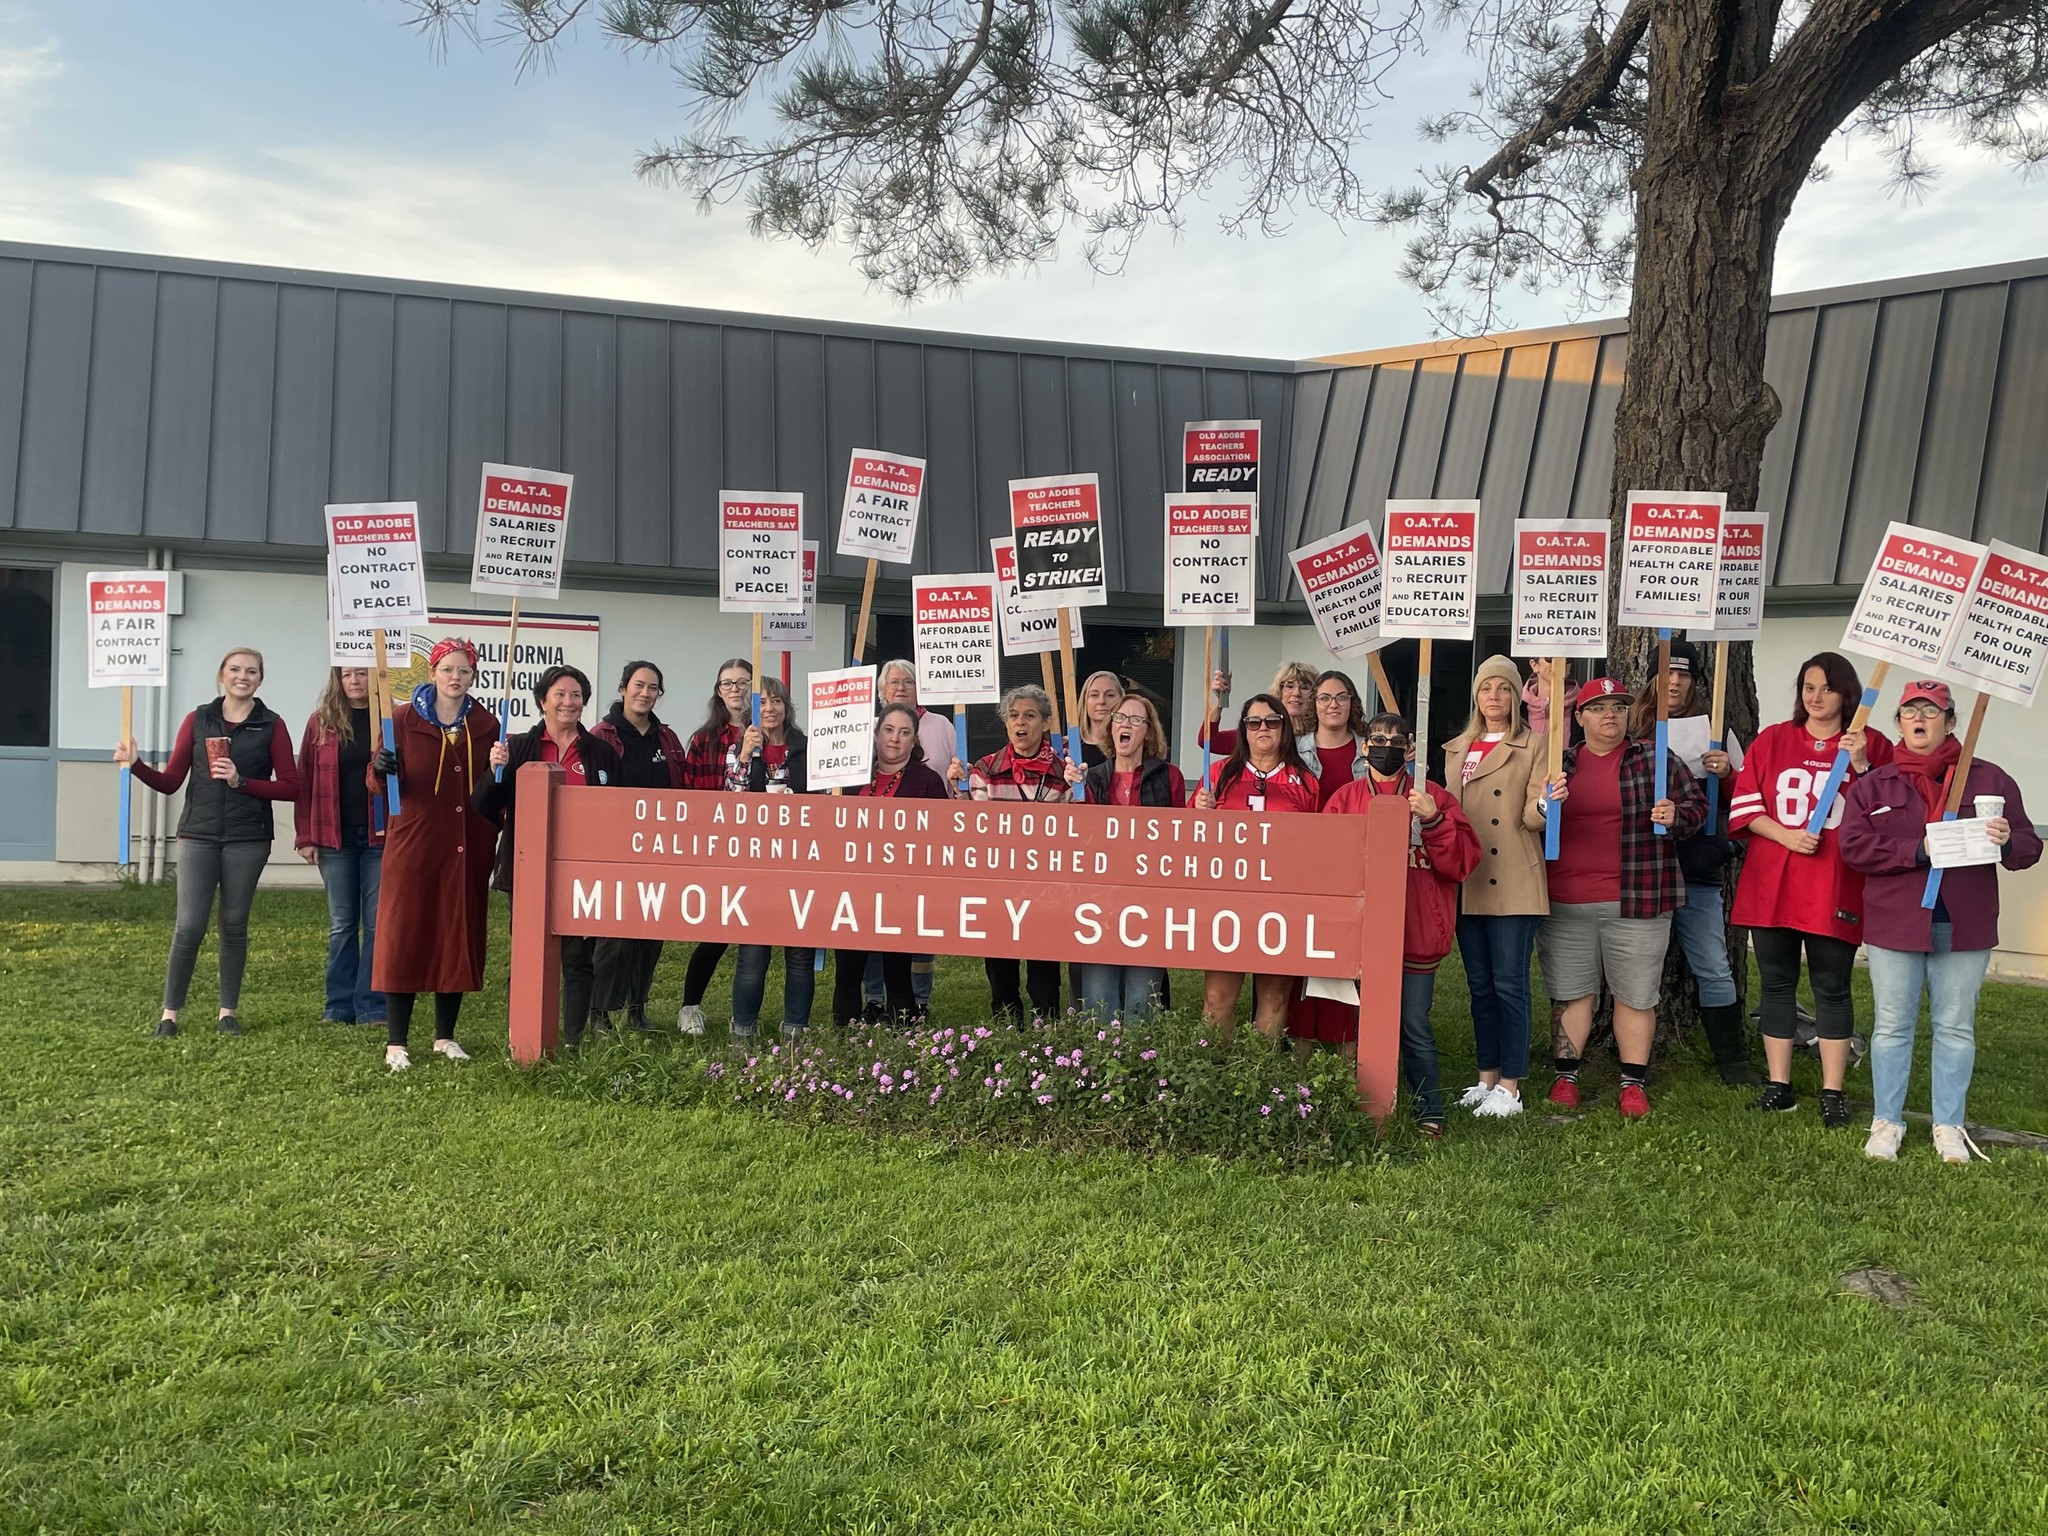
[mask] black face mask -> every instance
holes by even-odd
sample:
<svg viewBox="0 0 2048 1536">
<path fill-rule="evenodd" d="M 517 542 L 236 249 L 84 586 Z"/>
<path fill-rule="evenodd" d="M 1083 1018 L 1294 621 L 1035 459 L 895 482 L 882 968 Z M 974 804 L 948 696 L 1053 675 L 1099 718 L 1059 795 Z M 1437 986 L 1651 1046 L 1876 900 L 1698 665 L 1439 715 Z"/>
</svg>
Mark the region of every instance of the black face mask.
<svg viewBox="0 0 2048 1536">
<path fill-rule="evenodd" d="M 1396 776 L 1406 765 L 1406 748 L 1398 745 L 1370 746 L 1366 753 L 1366 760 L 1371 769 L 1384 777 Z"/>
</svg>

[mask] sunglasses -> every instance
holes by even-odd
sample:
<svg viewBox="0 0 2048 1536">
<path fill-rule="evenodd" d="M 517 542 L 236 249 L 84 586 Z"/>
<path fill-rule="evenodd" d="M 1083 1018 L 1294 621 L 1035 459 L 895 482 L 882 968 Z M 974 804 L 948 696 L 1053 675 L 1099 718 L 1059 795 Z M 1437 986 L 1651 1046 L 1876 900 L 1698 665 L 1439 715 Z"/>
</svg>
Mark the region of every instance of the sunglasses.
<svg viewBox="0 0 2048 1536">
<path fill-rule="evenodd" d="M 1263 715 L 1245 717 L 1242 723 L 1246 730 L 1277 730 L 1287 723 L 1282 717 Z"/>
<path fill-rule="evenodd" d="M 1387 735 L 1374 734 L 1367 737 L 1368 747 L 1398 746 L 1404 748 L 1408 745 L 1407 738 Z"/>
</svg>

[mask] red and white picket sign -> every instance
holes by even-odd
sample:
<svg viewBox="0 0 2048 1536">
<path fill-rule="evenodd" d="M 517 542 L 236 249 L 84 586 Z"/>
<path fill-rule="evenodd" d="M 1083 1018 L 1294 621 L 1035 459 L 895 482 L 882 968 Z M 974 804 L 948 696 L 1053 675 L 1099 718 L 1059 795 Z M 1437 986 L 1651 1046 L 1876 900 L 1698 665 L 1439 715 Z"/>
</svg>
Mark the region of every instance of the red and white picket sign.
<svg viewBox="0 0 2048 1536">
<path fill-rule="evenodd" d="M 88 659 L 88 688 L 162 686 L 168 682 L 169 576 L 165 571 L 91 572 L 87 575 Z"/>
<path fill-rule="evenodd" d="M 803 611 L 802 492 L 720 491 L 720 611 L 733 612 L 799 614 Z"/>
<path fill-rule="evenodd" d="M 1650 628 L 1705 628 L 1716 623 L 1716 581 L 1721 551 L 1720 525 L 1727 501 L 1724 492 L 1629 491 L 1625 518 L 1617 623 Z"/>
<path fill-rule="evenodd" d="M 332 572 L 335 621 L 340 629 L 366 629 L 424 622 L 427 617 L 417 503 L 330 504 L 325 509 Z"/>
<path fill-rule="evenodd" d="M 811 674 L 808 679 L 806 762 L 807 783 L 812 790 L 863 786 L 871 781 L 875 727 L 877 668 L 871 664 Z"/>
<path fill-rule="evenodd" d="M 1712 628 L 1689 630 L 1690 638 L 1700 642 L 1754 641 L 1761 633 L 1766 582 L 1767 513 L 1746 511 L 1723 511 L 1715 593 L 1716 617 Z"/>
<path fill-rule="evenodd" d="M 1888 526 L 1845 631 L 1842 648 L 1929 675 L 1940 670 L 1946 657 L 1951 633 L 1986 551 L 1982 545 L 1950 535 L 1895 522 Z"/>
<path fill-rule="evenodd" d="M 805 540 L 801 543 L 803 570 L 803 607 L 801 612 L 765 615 L 763 621 L 763 642 L 765 648 L 785 652 L 810 652 L 816 648 L 816 599 L 819 544 L 813 540 Z"/>
<path fill-rule="evenodd" d="M 1019 602 L 1025 610 L 1104 605 L 1108 601 L 1098 475 L 1091 473 L 1018 479 L 1009 481 L 1013 536 L 1016 542 Z"/>
<path fill-rule="evenodd" d="M 1370 653 L 1387 643 L 1380 629 L 1382 588 L 1385 574 L 1376 538 L 1370 525 L 1360 524 L 1295 549 L 1288 556 L 1323 644 L 1335 657 L 1349 657 Z"/>
<path fill-rule="evenodd" d="M 996 580 L 988 574 L 921 576 L 913 580 L 914 653 L 918 702 L 926 706 L 998 702 L 1001 694 L 997 632 Z"/>
<path fill-rule="evenodd" d="M 1254 624 L 1256 496 L 1231 492 L 1227 494 L 1170 494 L 1165 497 L 1165 621 L 1168 626 L 1219 625 L 1249 625 Z"/>
<path fill-rule="evenodd" d="M 1517 519 L 1513 525 L 1514 555 L 1511 575 L 1513 623 L 1510 654 L 1519 657 L 1600 658 L 1608 653 L 1607 614 L 1609 527 L 1605 522 L 1583 519 Z"/>
<path fill-rule="evenodd" d="M 1058 616 L 1062 610 L 1025 609 L 1017 599 L 1017 570 L 1014 541 L 1010 536 L 991 537 L 990 542 L 1000 609 L 1002 655 L 1010 656 L 1056 654 L 1060 651 Z M 1086 644 L 1082 612 L 1078 607 L 1064 610 L 1068 616 L 1072 645 L 1078 649 Z"/>
<path fill-rule="evenodd" d="M 1229 492 L 1248 494 L 1253 498 L 1253 534 L 1257 534 L 1262 423 L 1257 420 L 1216 420 L 1184 423 L 1183 434 L 1183 490 L 1190 493 Z"/>
<path fill-rule="evenodd" d="M 1442 500 L 1388 501 L 1384 532 L 1385 582 L 1381 604 L 1380 633 L 1387 639 L 1471 639 L 1475 627 L 1479 504 L 1475 502 Z"/>
<path fill-rule="evenodd" d="M 907 563 L 912 560 L 926 472 L 925 459 L 856 448 L 851 456 L 836 550 L 840 555 Z"/>
<path fill-rule="evenodd" d="M 557 599 L 564 560 L 573 475 L 562 472 L 485 463 L 482 471 L 470 588 L 474 592 Z"/>
<path fill-rule="evenodd" d="M 1948 644 L 1943 669 L 1959 683 L 2012 703 L 2030 707 L 2037 696 L 2048 647 L 2048 557 L 1993 539 L 1966 594 Z"/>
</svg>

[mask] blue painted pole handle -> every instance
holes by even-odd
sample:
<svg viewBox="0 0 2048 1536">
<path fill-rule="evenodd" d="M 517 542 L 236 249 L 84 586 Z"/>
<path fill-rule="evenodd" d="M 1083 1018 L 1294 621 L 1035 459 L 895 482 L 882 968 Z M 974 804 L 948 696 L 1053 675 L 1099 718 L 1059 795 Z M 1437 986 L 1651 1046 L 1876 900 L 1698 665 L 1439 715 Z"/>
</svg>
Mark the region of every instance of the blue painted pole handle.
<svg viewBox="0 0 2048 1536">
<path fill-rule="evenodd" d="M 956 705 L 954 713 L 955 755 L 962 765 L 964 773 L 969 767 L 967 720 L 964 706 Z M 956 794 L 967 794 L 969 785 L 964 779 L 952 792 Z"/>
<path fill-rule="evenodd" d="M 1654 735 L 1655 769 L 1654 799 L 1661 802 L 1668 797 L 1668 721 L 1660 720 L 1656 722 Z M 1670 829 L 1661 823 L 1653 823 L 1653 833 L 1659 837 L 1670 835 Z"/>
<path fill-rule="evenodd" d="M 1067 730 L 1068 760 L 1076 766 L 1083 766 L 1082 737 L 1080 727 L 1076 724 L 1070 722 Z M 1086 802 L 1086 787 L 1084 782 L 1072 785 L 1072 799 L 1077 802 Z"/>
<path fill-rule="evenodd" d="M 1939 868 L 1930 868 L 1925 884 L 1921 904 L 1923 909 L 1931 911 L 1937 906 L 1942 882 L 1943 870 Z M 1945 811 L 1941 820 L 1947 822 L 1957 819 L 1958 811 Z"/>
<path fill-rule="evenodd" d="M 400 792 L 397 774 L 392 774 L 386 778 L 388 812 L 391 817 L 395 817 L 401 813 Z M 384 747 L 395 754 L 396 750 L 395 721 L 387 715 L 382 722 L 382 736 Z"/>
<path fill-rule="evenodd" d="M 1545 861 L 1554 861 L 1561 855 L 1561 805 L 1549 796 L 1549 791 L 1546 783 L 1545 794 Z"/>
<path fill-rule="evenodd" d="M 128 767 L 124 764 L 119 775 L 118 838 L 117 868 L 127 866 L 131 861 L 132 810 L 130 793 L 132 777 Z"/>
<path fill-rule="evenodd" d="M 1706 771 L 1704 788 L 1707 807 L 1705 830 L 1710 836 L 1717 830 L 1719 814 L 1720 778 L 1711 771 Z M 1725 743 L 1719 739 L 1710 739 L 1708 751 L 1720 751 Z"/>
<path fill-rule="evenodd" d="M 1849 755 L 1846 749 L 1838 749 L 1836 758 L 1822 787 L 1814 810 L 1805 829 L 1819 836 L 1823 831 L 1850 767 Z M 1860 702 L 1861 711 L 1866 718 L 1877 702 L 1879 690 L 1875 687 L 1865 687 Z"/>
</svg>

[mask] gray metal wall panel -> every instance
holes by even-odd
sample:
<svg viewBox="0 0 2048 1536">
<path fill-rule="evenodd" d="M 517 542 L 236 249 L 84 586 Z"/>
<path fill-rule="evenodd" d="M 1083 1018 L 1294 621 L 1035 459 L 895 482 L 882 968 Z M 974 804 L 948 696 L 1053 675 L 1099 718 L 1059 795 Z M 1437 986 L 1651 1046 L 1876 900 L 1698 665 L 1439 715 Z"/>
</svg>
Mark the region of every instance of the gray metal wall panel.
<svg viewBox="0 0 2048 1536">
<path fill-rule="evenodd" d="M 1099 358 L 1079 358 L 1068 360 L 1065 367 L 1068 402 L 1067 432 L 1074 464 L 1097 469 L 1105 484 L 1124 484 L 1124 469 L 1120 459 L 1114 402 L 1115 386 L 1113 365 Z M 1142 576 L 1134 555 L 1125 547 L 1126 568 Z M 1121 528 L 1105 538 L 1106 547 L 1124 540 Z M 992 535 L 1007 531 L 1007 524 L 985 530 Z M 985 551 L 982 569 L 990 569 Z M 1121 503 L 1131 505 L 1128 496 Z"/>
<path fill-rule="evenodd" d="M 1205 419 L 1236 419 L 1237 412 L 1231 417 L 1211 416 L 1206 381 L 1203 370 L 1167 365 L 1159 368 L 1160 427 L 1156 451 L 1159 458 L 1163 492 L 1181 491 L 1184 469 L 1181 455 L 1185 423 Z M 1163 503 L 1158 510 L 1163 519 Z"/>
<path fill-rule="evenodd" d="M 2037 552 L 2044 547 L 2044 519 L 2048 519 L 2048 279 L 2035 278 L 2010 285 L 1998 395 L 1992 416 L 1976 523 L 1977 539 L 1999 538 Z"/>
<path fill-rule="evenodd" d="M 1007 527 L 1006 473 L 999 463 L 986 477 L 978 461 L 982 445 L 975 435 L 975 384 L 971 354 L 959 347 L 926 348 L 926 431 L 928 468 L 925 547 L 927 564 L 919 568 L 927 573 L 960 574 L 987 570 L 991 557 L 982 528 L 1000 531 Z"/>
<path fill-rule="evenodd" d="M 1346 495 L 1345 512 L 1323 532 L 1368 521 L 1378 533 L 1384 530 L 1384 505 L 1389 495 L 1416 368 L 1407 362 L 1376 367 L 1372 391 Z"/>
<path fill-rule="evenodd" d="M 722 373 L 725 427 L 723 489 L 754 491 L 776 489 L 773 335 L 765 330 L 730 327 L 723 329 Z M 714 501 L 710 520 L 715 537 L 716 509 Z"/>
<path fill-rule="evenodd" d="M 1785 582 L 1784 515 L 1804 417 L 1807 381 L 1810 373 L 1818 320 L 1817 310 L 1802 310 L 1777 314 L 1769 320 L 1763 374 L 1766 385 L 1778 396 L 1780 417 L 1766 439 L 1760 473 L 1758 509 L 1768 513 L 1770 537 L 1766 556 L 1771 562 L 1770 582 Z"/>
<path fill-rule="evenodd" d="M 391 481 L 396 499 L 417 501 L 420 511 L 423 541 L 428 549 L 446 549 L 453 456 L 451 449 L 451 304 L 436 298 L 400 296 L 394 311 L 391 416 Z"/>
<path fill-rule="evenodd" d="M 1874 301 L 1823 310 L 1819 320 L 1795 466 L 1781 538 L 1780 568 L 1801 584 L 1862 579 L 1843 576 L 1842 543 L 1856 445 L 1875 335 L 1878 305 Z"/>
<path fill-rule="evenodd" d="M 1615 454 L 1615 419 L 1626 361 L 1627 341 L 1625 333 L 1601 337 L 1585 432 L 1576 475 L 1570 517 L 1605 520 L 1610 517 Z"/>
<path fill-rule="evenodd" d="M 875 434 L 879 441 L 861 446 L 885 447 L 916 457 L 925 457 L 927 447 L 925 397 L 926 391 L 925 348 L 894 341 L 880 341 L 875 344 L 873 359 Z"/>
<path fill-rule="evenodd" d="M 1924 294 L 1886 301 L 1880 308 L 1857 443 L 1852 486 L 1841 542 L 1844 579 L 1859 581 L 1874 561 L 1887 523 L 1908 520 L 1941 318 L 1940 294 Z M 1966 508 L 1955 523 L 1935 525 L 1967 537 L 1971 518 Z"/>
<path fill-rule="evenodd" d="M 1587 429 L 1595 375 L 1598 367 L 1599 337 L 1586 337 L 1555 343 L 1523 498 L 1514 516 L 1536 518 L 1565 517 L 1571 515 L 1581 452 Z"/>
<path fill-rule="evenodd" d="M 287 285 L 278 290 L 276 365 L 265 537 L 272 542 L 320 547 L 325 543 L 323 508 L 329 502 L 382 501 L 388 479 L 384 463 L 359 463 L 344 471 L 331 443 L 336 411 L 337 294 L 332 290 Z M 330 484 L 348 483 L 353 490 L 330 495 Z M 374 494 L 357 492 L 373 484 Z M 388 338 L 388 299 L 385 332 Z"/>
<path fill-rule="evenodd" d="M 1020 412 L 1021 473 L 1026 476 L 1094 470 L 1108 482 L 1112 477 L 1110 465 L 1076 461 L 1070 438 L 1065 359 L 1026 352 L 1018 358 L 1018 381 Z"/>
<path fill-rule="evenodd" d="M 1293 548 L 1325 537 L 1360 520 L 1366 510 L 1352 505 L 1351 484 L 1369 412 L 1384 410 L 1375 399 L 1385 385 L 1379 368 L 1344 369 L 1332 376 L 1312 478 L 1308 481 L 1306 505 Z"/>
<path fill-rule="evenodd" d="M 397 500 L 419 501 L 418 483 L 406 484 L 401 493 L 393 473 L 394 395 L 397 301 L 389 294 L 342 291 L 333 305 L 333 422 L 329 497 L 336 502 Z M 437 468 L 430 478 L 438 485 L 446 478 Z"/>
<path fill-rule="evenodd" d="M 617 318 L 570 311 L 561 316 L 562 443 L 560 457 L 544 467 L 560 468 L 575 476 L 566 552 L 569 561 L 611 563 L 617 559 L 619 507 L 618 474 L 621 446 L 618 424 Z"/>
<path fill-rule="evenodd" d="M 29 327 L 35 264 L 25 260 L 0 259 L 0 530 L 13 526 L 17 477 L 21 448 Z"/>
<path fill-rule="evenodd" d="M 1462 355 L 1444 435 L 1444 449 L 1438 465 L 1432 495 L 1446 500 L 1479 497 L 1505 353 L 1495 350 Z M 1486 509 L 1483 502 L 1479 533 L 1478 566 L 1480 591 L 1495 591 L 1503 588 L 1511 544 L 1511 518 Z"/>
<path fill-rule="evenodd" d="M 1112 370 L 1115 404 L 1115 474 L 1104 478 L 1102 514 L 1115 532 L 1105 540 L 1107 580 L 1111 588 L 1145 592 L 1160 592 L 1163 573 L 1163 534 L 1160 520 L 1169 480 L 1159 445 L 1163 412 L 1160 396 L 1160 370 L 1148 364 L 1116 363 Z M 1176 458 L 1172 483 L 1178 484 L 1178 462 Z"/>
<path fill-rule="evenodd" d="M 1974 526 L 1990 416 L 1998 374 L 2007 296 L 2005 284 L 1953 289 L 1942 295 L 1942 315 L 1922 449 L 1914 484 L 1911 520 L 1918 526 L 1957 527 L 1968 536 Z"/>
<path fill-rule="evenodd" d="M 559 310 L 512 307 L 507 312 L 506 385 L 506 461 L 513 466 L 558 469 L 565 468 L 563 430 L 563 314 Z M 464 549 L 473 547 L 473 527 L 461 535 Z"/>
<path fill-rule="evenodd" d="M 466 555 L 472 553 L 483 463 L 506 463 L 521 467 L 550 467 L 519 459 L 508 453 L 510 312 L 502 305 L 460 302 L 452 307 L 449 376 L 449 456 L 445 469 L 444 513 L 435 547 L 443 552 Z"/>
<path fill-rule="evenodd" d="M 31 300 L 22 424 L 22 448 L 17 473 L 14 527 L 27 531 L 71 531 L 78 526 L 84 454 L 95 284 L 94 269 L 83 265 L 42 262 L 36 269 Z"/>
<path fill-rule="evenodd" d="M 723 337 L 718 327 L 679 321 L 669 329 L 672 431 L 670 504 L 668 510 L 673 565 L 702 568 L 712 564 L 716 547 L 717 494 L 725 486 L 723 358 Z"/>
<path fill-rule="evenodd" d="M 1399 499 L 1426 499 L 1434 496 L 1453 395 L 1456 386 L 1459 358 L 1453 355 L 1423 359 L 1416 371 L 1390 493 Z"/>
<path fill-rule="evenodd" d="M 1329 404 L 1339 373 L 1317 372 L 1303 376 L 1296 387 L 1292 428 L 1282 441 L 1287 455 L 1288 479 L 1281 502 L 1282 549 L 1292 550 L 1308 543 L 1308 508 L 1312 487 L 1321 464 Z M 1291 573 L 1284 573 L 1283 590 L 1292 593 L 1295 583 Z M 1267 515 L 1271 515 L 1273 501 L 1266 502 Z"/>
<path fill-rule="evenodd" d="M 961 509 L 966 528 L 945 527 L 948 548 L 960 549 L 967 563 L 938 567 L 947 574 L 987 570 L 987 535 L 1009 530 L 1008 480 L 1022 476 L 1022 422 L 1016 354 L 971 349 L 964 353 L 972 382 L 969 399 L 976 480 L 974 498 Z"/>
<path fill-rule="evenodd" d="M 776 480 L 771 484 L 776 490 L 801 492 L 805 498 L 804 529 L 806 537 L 823 540 L 833 521 L 827 513 L 837 496 L 827 489 L 832 477 L 825 457 L 824 337 L 791 332 L 778 332 L 775 337 Z"/>
<path fill-rule="evenodd" d="M 854 449 L 865 448 L 911 453 L 915 450 L 877 440 L 874 344 L 859 338 L 830 336 L 825 338 L 825 462 L 828 475 L 828 498 L 821 510 L 820 554 L 824 572 L 844 576 L 864 576 L 866 560 L 834 555 L 845 496 L 846 477 Z"/>
<path fill-rule="evenodd" d="M 1286 600 L 1290 578 L 1286 553 L 1297 545 L 1288 541 L 1285 514 L 1290 502 L 1293 468 L 1294 378 L 1267 373 L 1247 375 L 1248 397 L 1243 414 L 1263 423 L 1261 478 L 1261 535 L 1257 544 L 1261 571 L 1260 598 L 1272 601 Z M 1224 401 L 1211 398 L 1219 419 L 1234 419 Z M 1306 389 L 1310 378 L 1302 377 L 1298 383 Z"/>
<path fill-rule="evenodd" d="M 1212 368 L 1203 370 L 1203 404 L 1200 419 L 1230 420 L 1239 419 L 1257 419 L 1257 412 L 1251 401 L 1251 376 L 1242 370 Z M 1180 440 L 1177 432 L 1173 437 L 1173 443 L 1177 450 Z"/>
<path fill-rule="evenodd" d="M 152 538 L 197 539 L 205 536 L 214 383 L 219 283 L 214 279 L 171 272 L 160 276 L 151 373 L 151 400 L 143 529 Z"/>
<path fill-rule="evenodd" d="M 205 531 L 206 538 L 248 543 L 260 543 L 267 537 L 271 451 L 276 411 L 274 387 L 279 286 L 231 279 L 221 281 L 218 304 L 213 417 Z"/>
<path fill-rule="evenodd" d="M 618 472 L 615 557 L 621 565 L 666 568 L 670 560 L 671 453 L 670 448 L 670 326 L 664 321 L 625 316 L 618 321 L 617 350 Z"/>
<path fill-rule="evenodd" d="M 1507 352 L 1496 391 L 1493 423 L 1478 491 L 1483 507 L 1490 509 L 1488 523 L 1534 514 L 1523 511 L 1532 448 L 1542 410 L 1552 351 L 1546 344 L 1515 347 Z M 1503 586 L 1505 581 L 1506 555 L 1504 546 L 1500 557 Z"/>
<path fill-rule="evenodd" d="M 142 511 L 147 469 L 150 382 L 153 362 L 157 278 L 152 273 L 108 268 L 98 271 L 79 526 L 87 533 L 133 537 L 143 533 Z"/>
</svg>

